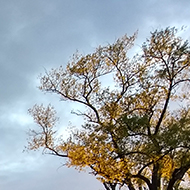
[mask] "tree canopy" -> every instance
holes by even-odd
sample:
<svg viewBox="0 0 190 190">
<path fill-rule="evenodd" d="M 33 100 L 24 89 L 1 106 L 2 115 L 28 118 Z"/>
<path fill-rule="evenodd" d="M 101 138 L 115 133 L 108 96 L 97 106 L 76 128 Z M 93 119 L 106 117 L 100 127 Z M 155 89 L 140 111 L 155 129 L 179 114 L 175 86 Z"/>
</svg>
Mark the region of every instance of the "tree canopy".
<svg viewBox="0 0 190 190">
<path fill-rule="evenodd" d="M 53 106 L 34 105 L 29 111 L 32 116 L 39 127 L 39 130 L 31 130 L 29 144 L 28 148 L 32 150 L 42 147 L 51 154 L 67 158 L 67 167 L 74 167 L 79 170 L 89 168 L 94 175 L 103 183 L 106 190 L 114 190 L 118 187 L 125 187 L 131 190 L 143 189 L 156 190 L 164 189 L 168 190 L 177 189 L 181 186 L 181 182 L 187 180 L 189 176 L 190 166 L 190 106 L 189 102 L 190 92 L 190 48 L 187 41 L 178 36 L 178 30 L 175 28 L 168 28 L 160 30 L 155 30 L 143 44 L 140 53 L 132 58 L 128 56 L 128 51 L 132 48 L 137 35 L 136 33 L 130 37 L 125 35 L 114 42 L 105 46 L 99 46 L 92 54 L 82 55 L 76 52 L 65 68 L 61 66 L 58 68 L 54 68 L 40 77 L 41 83 L 40 90 L 56 94 L 63 100 L 73 102 L 85 106 L 85 110 L 77 111 L 73 113 L 77 116 L 82 116 L 85 120 L 81 128 L 71 132 L 71 136 L 67 140 L 61 139 L 56 135 L 55 127 L 57 118 Z M 108 80 L 109 86 L 105 85 L 104 80 Z"/>
</svg>

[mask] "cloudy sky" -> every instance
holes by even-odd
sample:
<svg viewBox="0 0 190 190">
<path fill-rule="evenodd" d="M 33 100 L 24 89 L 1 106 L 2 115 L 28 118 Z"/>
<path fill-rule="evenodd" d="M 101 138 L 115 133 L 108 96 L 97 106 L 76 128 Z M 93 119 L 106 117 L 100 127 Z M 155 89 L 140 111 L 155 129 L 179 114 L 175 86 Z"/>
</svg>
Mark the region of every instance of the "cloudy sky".
<svg viewBox="0 0 190 190">
<path fill-rule="evenodd" d="M 100 190 L 104 188 L 95 178 L 87 173 L 79 173 L 73 169 L 69 169 L 63 166 L 65 160 L 47 155 L 43 155 L 41 151 L 33 152 L 23 152 L 24 148 L 27 144 L 27 130 L 36 126 L 26 111 L 36 103 L 42 103 L 47 104 L 50 102 L 55 105 L 64 122 L 59 124 L 62 128 L 66 128 L 68 123 L 71 119 L 70 112 L 74 105 L 66 105 L 55 96 L 44 94 L 38 90 L 37 86 L 39 85 L 38 77 L 40 73 L 44 73 L 45 69 L 54 68 L 66 64 L 70 57 L 77 49 L 84 54 L 93 51 L 94 48 L 100 44 L 104 45 L 127 33 L 131 35 L 138 30 L 138 38 L 134 46 L 139 47 L 152 30 L 159 28 L 164 28 L 168 26 L 175 26 L 177 27 L 186 26 L 186 30 L 183 35 L 190 41 L 190 0 L 99 0 L 0 0 L 0 109 L 0 189 L 5 190 L 68 190 Z"/>
</svg>

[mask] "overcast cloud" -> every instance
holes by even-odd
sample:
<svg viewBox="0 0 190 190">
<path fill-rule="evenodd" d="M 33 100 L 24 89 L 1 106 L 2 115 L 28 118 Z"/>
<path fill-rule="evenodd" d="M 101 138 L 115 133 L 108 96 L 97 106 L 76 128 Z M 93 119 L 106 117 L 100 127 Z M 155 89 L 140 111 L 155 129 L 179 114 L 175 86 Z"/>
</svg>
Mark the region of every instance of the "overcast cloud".
<svg viewBox="0 0 190 190">
<path fill-rule="evenodd" d="M 30 108 L 36 103 L 47 103 L 52 102 L 58 110 L 58 113 L 64 118 L 64 122 L 59 124 L 65 129 L 68 123 L 71 119 L 70 114 L 73 105 L 60 102 L 58 97 L 43 94 L 37 88 L 39 82 L 37 77 L 47 69 L 53 68 L 66 64 L 70 57 L 77 49 L 83 53 L 91 52 L 97 46 L 101 44 L 104 45 L 127 33 L 131 35 L 138 30 L 138 38 L 135 44 L 138 48 L 152 30 L 159 28 L 164 28 L 168 26 L 172 26 L 181 27 L 182 25 L 187 26 L 184 36 L 190 41 L 190 0 L 98 0 L 0 0 L 0 101 L 0 189 L 5 190 L 69 190 L 100 190 L 104 187 L 92 176 L 87 173 L 79 173 L 73 169 L 69 169 L 63 166 L 64 160 L 47 155 L 43 155 L 41 151 L 37 152 L 23 152 L 24 147 L 27 145 L 27 130 L 36 126 L 26 111 Z M 72 123 L 80 122 L 77 120 Z"/>
</svg>

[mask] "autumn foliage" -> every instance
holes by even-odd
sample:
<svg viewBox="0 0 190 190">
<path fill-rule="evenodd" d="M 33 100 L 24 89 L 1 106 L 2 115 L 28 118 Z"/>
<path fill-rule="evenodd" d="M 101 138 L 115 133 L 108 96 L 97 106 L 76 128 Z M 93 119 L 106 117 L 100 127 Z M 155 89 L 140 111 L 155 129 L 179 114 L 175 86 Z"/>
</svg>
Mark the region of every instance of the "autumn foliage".
<svg viewBox="0 0 190 190">
<path fill-rule="evenodd" d="M 106 190 L 114 190 L 118 187 L 125 187 L 131 190 L 144 189 L 155 190 L 164 189 L 169 190 L 182 187 L 181 181 L 188 181 L 188 176 L 190 165 L 190 112 L 189 108 L 190 86 L 190 49 L 187 41 L 178 36 L 178 31 L 174 28 L 166 28 L 165 30 L 155 30 L 142 46 L 142 51 L 137 55 L 132 58 L 128 57 L 127 53 L 133 46 L 136 37 L 136 33 L 130 37 L 126 35 L 115 41 L 115 43 L 104 46 L 99 46 L 92 54 L 82 55 L 77 52 L 68 64 L 66 68 L 61 67 L 53 69 L 41 76 L 41 83 L 40 90 L 56 94 L 63 100 L 73 102 L 85 106 L 85 111 L 78 111 L 74 112 L 75 116 L 81 116 L 86 120 L 81 128 L 71 132 L 71 136 L 66 140 L 58 138 L 54 128 L 57 120 L 55 111 L 52 106 L 36 105 L 28 111 L 33 116 L 34 120 L 39 126 L 39 131 L 31 130 L 30 134 L 29 149 L 37 149 L 42 147 L 51 154 L 67 158 L 67 167 L 74 167 L 79 170 L 90 169 L 92 174 L 102 181 Z M 109 80 L 109 86 L 104 85 L 106 80 Z"/>
</svg>

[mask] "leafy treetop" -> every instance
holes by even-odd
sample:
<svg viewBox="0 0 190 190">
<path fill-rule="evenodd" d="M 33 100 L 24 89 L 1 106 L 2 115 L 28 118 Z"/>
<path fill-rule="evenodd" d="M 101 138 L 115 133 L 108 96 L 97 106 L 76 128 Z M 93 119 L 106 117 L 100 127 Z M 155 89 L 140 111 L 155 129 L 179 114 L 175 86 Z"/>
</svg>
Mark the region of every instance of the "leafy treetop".
<svg viewBox="0 0 190 190">
<path fill-rule="evenodd" d="M 57 69 L 53 69 L 41 77 L 41 84 L 40 89 L 43 91 L 58 94 L 62 100 L 73 102 L 84 105 L 87 110 L 74 112 L 77 115 L 86 118 L 82 128 L 71 133 L 71 137 L 67 140 L 57 140 L 54 128 L 56 120 L 55 111 L 51 105 L 47 107 L 36 105 L 29 111 L 40 128 L 40 132 L 32 130 L 30 134 L 29 149 L 36 149 L 43 147 L 52 154 L 62 157 L 68 157 L 67 166 L 82 170 L 87 167 L 91 169 L 93 174 L 102 181 L 106 190 L 114 190 L 118 186 L 125 186 L 131 190 L 147 188 L 150 190 L 164 189 L 171 190 L 180 186 L 182 179 L 187 180 L 190 166 L 190 119 L 189 106 L 190 88 L 189 84 L 190 80 L 190 50 L 188 42 L 177 36 L 178 30 L 174 28 L 166 28 L 166 29 L 153 31 L 142 47 L 142 54 L 129 59 L 127 55 L 128 50 L 132 47 L 137 34 L 136 33 L 130 37 L 126 35 L 118 39 L 115 43 L 104 46 L 99 46 L 93 53 L 84 56 L 76 53 L 65 69 L 62 66 Z M 109 80 L 110 87 L 103 85 L 104 80 Z"/>
</svg>

